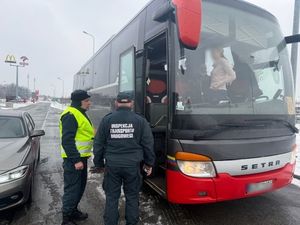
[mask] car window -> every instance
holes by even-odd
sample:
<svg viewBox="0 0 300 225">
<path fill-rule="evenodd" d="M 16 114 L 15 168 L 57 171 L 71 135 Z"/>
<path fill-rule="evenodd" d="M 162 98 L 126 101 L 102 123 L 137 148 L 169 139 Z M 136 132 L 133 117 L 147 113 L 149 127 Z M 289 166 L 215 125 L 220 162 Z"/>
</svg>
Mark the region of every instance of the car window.
<svg viewBox="0 0 300 225">
<path fill-rule="evenodd" d="M 31 124 L 34 130 L 35 128 L 35 124 L 31 116 L 29 114 L 27 115 Z"/>
<path fill-rule="evenodd" d="M 24 137 L 25 135 L 25 131 L 24 126 L 21 119 L 16 117 L 8 117 L 0 116 L 0 128 L 1 126 L 0 133 L 0 138 L 15 138 Z"/>
<path fill-rule="evenodd" d="M 30 133 L 31 132 L 35 129 L 34 128 L 31 122 L 30 121 L 30 120 L 28 116 L 27 114 L 25 117 L 26 124 Z"/>
</svg>

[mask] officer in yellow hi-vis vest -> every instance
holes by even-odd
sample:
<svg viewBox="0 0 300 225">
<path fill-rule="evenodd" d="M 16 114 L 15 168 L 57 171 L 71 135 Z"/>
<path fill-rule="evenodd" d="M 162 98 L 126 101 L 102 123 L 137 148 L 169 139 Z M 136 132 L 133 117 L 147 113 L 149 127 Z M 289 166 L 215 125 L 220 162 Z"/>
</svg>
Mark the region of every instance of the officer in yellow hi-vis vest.
<svg viewBox="0 0 300 225">
<path fill-rule="evenodd" d="M 92 153 L 94 134 L 94 129 L 92 124 L 86 113 L 91 104 L 90 97 L 86 91 L 82 90 L 76 90 L 71 95 L 72 102 L 70 107 L 67 108 L 61 115 L 59 127 L 60 128 L 61 144 L 61 155 L 63 159 L 64 179 L 64 186 L 63 205 L 62 209 L 63 213 L 63 220 L 62 225 L 72 225 L 76 224 L 75 221 L 80 221 L 88 218 L 88 214 L 82 212 L 77 208 L 84 192 L 87 180 L 87 161 Z"/>
</svg>

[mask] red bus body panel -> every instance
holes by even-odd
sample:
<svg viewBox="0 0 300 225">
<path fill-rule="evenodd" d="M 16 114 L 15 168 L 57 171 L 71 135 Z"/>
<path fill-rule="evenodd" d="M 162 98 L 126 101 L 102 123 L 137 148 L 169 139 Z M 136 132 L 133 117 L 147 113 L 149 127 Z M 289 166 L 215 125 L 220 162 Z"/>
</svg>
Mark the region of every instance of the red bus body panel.
<svg viewBox="0 0 300 225">
<path fill-rule="evenodd" d="M 286 186 L 291 183 L 293 176 L 293 172 L 296 165 L 288 164 L 286 166 L 280 169 L 263 173 L 257 174 L 233 177 L 228 174 L 220 174 L 215 178 L 194 178 L 185 175 L 179 171 L 167 170 L 167 197 L 168 201 L 178 204 L 195 204 L 212 203 L 222 201 L 238 199 L 260 195 L 264 193 L 273 191 Z M 273 187 L 267 191 L 250 194 L 246 194 L 246 188 L 248 184 L 263 182 L 264 181 L 273 180 Z M 207 196 L 199 196 L 200 192 L 207 192 Z"/>
</svg>

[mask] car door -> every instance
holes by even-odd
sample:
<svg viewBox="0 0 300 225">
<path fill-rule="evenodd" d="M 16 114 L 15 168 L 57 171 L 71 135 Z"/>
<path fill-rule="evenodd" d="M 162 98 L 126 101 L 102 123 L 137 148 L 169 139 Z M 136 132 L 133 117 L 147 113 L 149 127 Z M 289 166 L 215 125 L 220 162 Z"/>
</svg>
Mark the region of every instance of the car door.
<svg viewBox="0 0 300 225">
<path fill-rule="evenodd" d="M 39 139 L 40 138 L 36 137 L 31 138 L 30 136 L 33 131 L 34 131 L 35 127 L 35 125 L 32 118 L 29 114 L 25 114 L 25 117 L 26 125 L 28 129 L 29 140 L 31 145 L 31 153 L 32 161 L 36 161 L 38 156 L 39 143 Z"/>
</svg>

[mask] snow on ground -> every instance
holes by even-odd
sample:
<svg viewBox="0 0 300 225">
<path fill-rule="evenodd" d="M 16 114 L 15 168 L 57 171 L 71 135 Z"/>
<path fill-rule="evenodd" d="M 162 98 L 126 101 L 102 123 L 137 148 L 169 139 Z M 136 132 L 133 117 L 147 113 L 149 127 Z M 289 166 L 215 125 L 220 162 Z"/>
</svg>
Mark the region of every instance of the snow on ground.
<svg viewBox="0 0 300 225">
<path fill-rule="evenodd" d="M 297 185 L 299 188 L 300 186 L 300 180 L 298 179 L 293 179 L 292 184 Z"/>
<path fill-rule="evenodd" d="M 5 106 L 6 102 L 5 104 L 5 99 L 0 99 L 0 110 L 2 107 L 6 107 Z"/>
<path fill-rule="evenodd" d="M 0 109 L 16 109 L 28 106 L 32 104 L 36 104 L 31 102 L 21 103 L 9 103 L 10 105 L 8 108 L 5 101 L 1 101 L 1 98 L 0 100 Z M 51 102 L 51 107 L 57 109 L 62 110 L 66 109 L 67 105 L 58 103 L 59 102 Z M 41 102 L 49 102 L 47 101 L 38 101 Z"/>
<path fill-rule="evenodd" d="M 0 109 L 16 109 L 28 106 L 35 103 L 30 102 L 22 103 L 9 103 L 11 104 L 10 107 L 7 107 L 6 103 L 0 102 Z"/>
<path fill-rule="evenodd" d="M 22 103 L 9 103 L 10 105 L 10 107 L 7 107 L 5 100 L 1 100 L 0 98 L 0 109 L 15 109 L 25 107 L 35 103 L 30 102 Z M 38 102 L 46 102 L 51 103 L 51 107 L 54 108 L 61 110 L 64 110 L 67 106 L 68 105 L 58 103 L 58 102 L 41 101 Z"/>
<path fill-rule="evenodd" d="M 14 103 L 13 106 L 14 109 L 25 107 L 30 105 L 35 104 L 31 102 L 27 102 L 25 103 Z"/>
<path fill-rule="evenodd" d="M 53 102 L 55 101 L 51 102 L 51 107 L 57 109 L 61 110 L 65 110 L 67 106 L 68 105 L 57 103 L 59 102 Z"/>
</svg>

